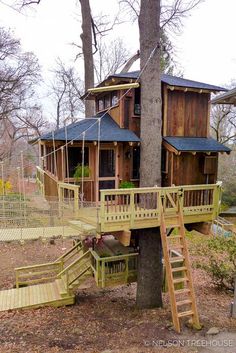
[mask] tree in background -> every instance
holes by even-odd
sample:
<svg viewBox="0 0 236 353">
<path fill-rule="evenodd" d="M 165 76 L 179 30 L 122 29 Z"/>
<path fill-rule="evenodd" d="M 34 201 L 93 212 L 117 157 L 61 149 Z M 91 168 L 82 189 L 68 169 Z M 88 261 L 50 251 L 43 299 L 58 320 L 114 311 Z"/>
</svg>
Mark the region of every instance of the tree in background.
<svg viewBox="0 0 236 353">
<path fill-rule="evenodd" d="M 28 53 L 22 52 L 19 40 L 15 38 L 11 32 L 3 28 L 0 28 L 0 120 L 1 124 L 0 135 L 0 145 L 5 148 L 0 148 L 0 158 L 10 157 L 12 153 L 14 144 L 20 139 L 25 138 L 32 138 L 40 135 L 41 131 L 45 127 L 45 122 L 42 116 L 40 107 L 35 102 L 36 97 L 35 90 L 40 81 L 40 68 L 37 59 L 33 53 Z"/>
<path fill-rule="evenodd" d="M 56 129 L 64 125 L 65 121 L 71 123 L 77 120 L 80 115 L 84 112 L 84 105 L 81 99 L 82 94 L 84 89 L 83 86 L 83 81 L 81 80 L 74 67 L 70 66 L 66 66 L 59 58 L 56 62 L 56 67 L 52 70 L 53 76 L 53 80 L 51 83 L 50 91 L 56 110 L 55 117 Z"/>
<path fill-rule="evenodd" d="M 213 105 L 211 111 L 211 125 L 212 133 L 213 137 L 217 139 L 217 141 L 221 142 L 222 143 L 232 144 L 236 144 L 236 111 L 235 107 L 229 104 L 216 104 L 218 105 Z"/>
</svg>

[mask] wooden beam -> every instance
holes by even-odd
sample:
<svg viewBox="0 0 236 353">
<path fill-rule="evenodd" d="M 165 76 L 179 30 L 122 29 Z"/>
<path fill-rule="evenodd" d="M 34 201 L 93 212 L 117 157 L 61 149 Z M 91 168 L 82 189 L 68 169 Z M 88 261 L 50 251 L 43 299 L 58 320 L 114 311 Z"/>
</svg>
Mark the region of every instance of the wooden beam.
<svg viewBox="0 0 236 353">
<path fill-rule="evenodd" d="M 168 92 L 166 84 L 165 86 L 164 84 L 163 100 L 163 136 L 167 136 L 167 118 L 168 102 Z"/>
<path fill-rule="evenodd" d="M 119 90 L 135 88 L 137 88 L 139 87 L 139 83 L 130 83 L 126 84 L 121 84 L 109 86 L 97 87 L 88 89 L 88 92 L 91 93 L 98 93 L 110 91 Z"/>
<path fill-rule="evenodd" d="M 179 151 L 165 141 L 163 141 L 163 146 L 168 150 L 171 152 L 175 153 L 175 155 L 180 155 L 181 153 L 181 151 Z"/>
<path fill-rule="evenodd" d="M 183 87 L 168 85 L 167 88 L 168 89 L 172 91 L 177 90 L 186 92 L 190 92 L 205 93 L 209 93 L 212 91 L 210 90 L 203 89 L 191 88 L 187 87 Z"/>
</svg>

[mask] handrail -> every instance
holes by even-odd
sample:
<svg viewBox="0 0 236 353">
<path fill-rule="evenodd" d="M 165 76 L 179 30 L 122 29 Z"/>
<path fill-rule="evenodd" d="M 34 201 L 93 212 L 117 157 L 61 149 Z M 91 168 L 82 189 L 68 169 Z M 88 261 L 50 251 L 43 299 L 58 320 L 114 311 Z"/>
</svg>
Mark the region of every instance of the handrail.
<svg viewBox="0 0 236 353">
<path fill-rule="evenodd" d="M 67 272 L 76 264 L 84 258 L 90 253 L 90 250 L 89 250 L 86 252 L 81 256 L 69 265 L 62 271 L 60 273 L 59 272 L 57 276 L 59 277 Z"/>
<path fill-rule="evenodd" d="M 63 254 L 58 258 L 57 259 L 55 262 L 60 261 L 63 259 L 64 259 L 79 246 L 80 246 L 81 249 L 82 247 L 82 242 L 80 241 L 78 242 L 70 249 L 65 253 Z"/>
<path fill-rule="evenodd" d="M 42 264 L 32 265 L 21 267 L 15 268 L 14 270 L 19 272 L 20 271 L 26 270 L 31 269 L 29 270 L 37 269 L 45 267 L 55 267 L 61 264 L 61 262 L 59 261 L 54 261 L 56 262 L 51 262 Z"/>
</svg>

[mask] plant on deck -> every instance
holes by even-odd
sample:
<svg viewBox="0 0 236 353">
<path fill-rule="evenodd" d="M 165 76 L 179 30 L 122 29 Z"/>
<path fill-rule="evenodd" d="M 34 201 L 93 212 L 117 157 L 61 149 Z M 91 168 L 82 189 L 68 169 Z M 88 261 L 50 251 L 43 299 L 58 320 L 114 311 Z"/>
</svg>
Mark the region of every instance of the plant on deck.
<svg viewBox="0 0 236 353">
<path fill-rule="evenodd" d="M 129 181 L 122 181 L 119 186 L 119 188 L 126 189 L 131 188 L 135 188 L 135 186 L 133 182 Z"/>
<path fill-rule="evenodd" d="M 89 177 L 90 175 L 90 169 L 88 165 L 84 165 L 84 166 L 80 164 L 78 164 L 75 169 L 74 175 L 73 176 L 78 182 L 81 181 L 82 177 Z"/>
</svg>

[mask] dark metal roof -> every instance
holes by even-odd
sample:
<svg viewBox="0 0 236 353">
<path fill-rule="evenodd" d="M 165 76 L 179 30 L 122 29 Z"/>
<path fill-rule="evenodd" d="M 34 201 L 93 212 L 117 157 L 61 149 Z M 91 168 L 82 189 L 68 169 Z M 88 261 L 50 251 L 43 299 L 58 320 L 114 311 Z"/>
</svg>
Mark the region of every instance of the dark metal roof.
<svg viewBox="0 0 236 353">
<path fill-rule="evenodd" d="M 101 125 L 100 142 L 110 142 L 114 141 L 119 142 L 140 142 L 140 140 L 135 133 L 127 129 L 121 129 L 118 125 L 111 117 L 108 113 L 102 113 L 92 118 L 87 118 L 74 123 L 67 126 L 67 140 L 82 141 L 83 139 L 83 132 L 85 132 L 85 141 L 98 141 L 99 128 L 99 124 L 95 118 L 101 117 Z M 66 141 L 66 132 L 64 127 L 54 132 L 54 140 Z M 44 140 L 52 140 L 53 138 L 51 131 L 50 133 L 44 135 L 39 139 Z"/>
<path fill-rule="evenodd" d="M 228 91 L 225 88 L 200 82 L 190 80 L 179 77 L 173 76 L 166 74 L 161 74 L 161 80 L 162 82 L 172 86 L 185 87 L 190 88 L 203 89 L 211 91 Z M 124 78 L 133 79 L 137 79 L 140 73 L 140 71 L 132 71 L 134 72 L 121 73 L 115 74 L 110 76 L 108 79 L 113 77 Z"/>
<path fill-rule="evenodd" d="M 225 146 L 212 138 L 192 137 L 163 137 L 163 140 L 173 147 L 178 151 L 182 152 L 186 152 L 190 151 L 195 152 L 225 152 L 230 153 L 231 149 Z"/>
</svg>

